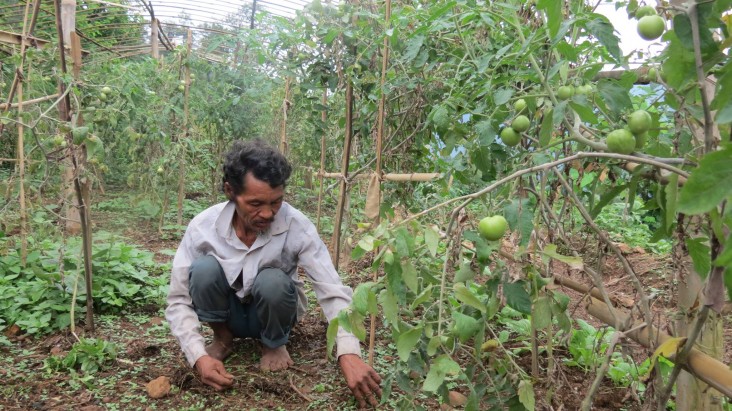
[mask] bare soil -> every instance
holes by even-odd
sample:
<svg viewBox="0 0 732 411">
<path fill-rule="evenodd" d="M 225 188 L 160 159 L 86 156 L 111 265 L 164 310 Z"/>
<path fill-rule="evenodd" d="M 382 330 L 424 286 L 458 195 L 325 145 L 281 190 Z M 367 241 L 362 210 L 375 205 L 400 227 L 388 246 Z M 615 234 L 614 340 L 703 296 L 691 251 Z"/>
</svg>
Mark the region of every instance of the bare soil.
<svg viewBox="0 0 732 411">
<path fill-rule="evenodd" d="M 283 372 L 269 373 L 258 370 L 259 342 L 251 340 L 237 340 L 234 353 L 225 364 L 236 380 L 234 387 L 224 392 L 216 392 L 203 384 L 185 361 L 177 343 L 171 335 L 163 317 L 162 304 L 149 304 L 145 307 L 124 311 L 118 316 L 98 316 L 95 336 L 115 342 L 120 348 L 116 361 L 91 378 L 43 370 L 44 361 L 48 356 L 69 351 L 76 338 L 67 331 L 38 338 L 22 335 L 9 335 L 13 347 L 0 347 L 0 410 L 190 410 L 213 409 L 310 410 L 355 410 L 355 404 L 334 360 L 325 358 L 326 346 L 325 334 L 327 325 L 315 306 L 294 330 L 288 347 L 296 365 Z M 596 374 L 574 367 L 565 366 L 560 359 L 569 354 L 558 346 L 555 351 L 557 369 L 554 375 L 546 376 L 548 364 L 546 356 L 540 356 L 541 377 L 534 383 L 537 410 L 577 410 Z M 626 255 L 647 290 L 653 290 L 652 306 L 660 321 L 656 325 L 666 332 L 673 331 L 666 315 L 674 305 L 675 286 L 668 259 L 647 253 L 642 250 L 624 247 Z M 121 217 L 114 213 L 95 212 L 95 228 L 119 232 L 136 244 L 155 253 L 155 260 L 162 264 L 171 262 L 170 251 L 177 247 L 177 239 L 160 237 L 155 223 Z M 631 388 L 620 388 L 606 378 L 595 396 L 593 410 L 640 410 L 641 406 Z M 607 254 L 602 263 L 602 274 L 610 294 L 619 301 L 628 301 L 629 309 L 636 297 L 634 287 L 616 258 Z M 394 350 L 391 341 L 379 334 L 376 340 L 376 370 L 385 376 L 390 362 L 394 361 Z M 599 328 L 605 326 L 585 312 L 582 294 L 570 289 L 562 290 L 572 298 L 570 309 L 573 318 L 581 318 Z M 169 394 L 159 399 L 148 398 L 145 385 L 160 376 L 168 376 L 172 387 Z M 553 272 L 590 284 L 584 275 L 558 263 L 552 266 Z M 649 350 L 627 341 L 627 353 L 640 361 L 650 355 Z M 343 268 L 344 273 L 362 272 L 364 261 L 356 261 Z M 516 358 L 516 362 L 527 371 L 532 367 L 529 353 Z M 421 398 L 416 403 L 429 410 L 441 408 L 434 400 Z M 730 340 L 730 327 L 725 326 L 726 340 Z M 357 278 L 350 275 L 350 281 L 354 286 Z M 730 353 L 725 353 L 725 360 L 728 364 Z M 392 396 L 400 396 L 396 387 Z M 389 403 L 381 409 L 393 409 Z"/>
</svg>

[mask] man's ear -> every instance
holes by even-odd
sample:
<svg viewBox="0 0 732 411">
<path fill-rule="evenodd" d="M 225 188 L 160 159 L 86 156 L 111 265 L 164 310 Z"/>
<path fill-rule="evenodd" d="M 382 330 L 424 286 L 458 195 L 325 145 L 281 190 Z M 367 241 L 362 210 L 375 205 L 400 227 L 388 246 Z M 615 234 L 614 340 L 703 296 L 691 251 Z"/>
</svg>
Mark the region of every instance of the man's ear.
<svg viewBox="0 0 732 411">
<path fill-rule="evenodd" d="M 224 192 L 226 196 L 229 200 L 233 201 L 235 196 L 234 193 L 233 189 L 231 186 L 228 182 L 224 182 Z"/>
</svg>

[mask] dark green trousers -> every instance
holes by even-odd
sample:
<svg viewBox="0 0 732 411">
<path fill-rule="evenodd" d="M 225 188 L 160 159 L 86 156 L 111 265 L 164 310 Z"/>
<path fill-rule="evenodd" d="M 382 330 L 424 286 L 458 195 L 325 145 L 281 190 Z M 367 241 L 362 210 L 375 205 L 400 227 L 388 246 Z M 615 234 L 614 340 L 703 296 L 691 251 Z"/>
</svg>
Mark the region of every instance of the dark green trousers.
<svg viewBox="0 0 732 411">
<path fill-rule="evenodd" d="M 267 347 L 274 348 L 284 345 L 288 342 L 290 332 L 296 321 L 298 296 L 297 287 L 292 279 L 281 270 L 273 268 L 263 268 L 256 276 L 249 296 L 243 301 L 236 296 L 235 291 L 229 284 L 219 263 L 213 256 L 206 256 L 195 260 L 189 270 L 189 291 L 200 322 L 222 322 L 227 324 L 235 337 L 243 338 L 247 337 L 260 339 Z"/>
</svg>

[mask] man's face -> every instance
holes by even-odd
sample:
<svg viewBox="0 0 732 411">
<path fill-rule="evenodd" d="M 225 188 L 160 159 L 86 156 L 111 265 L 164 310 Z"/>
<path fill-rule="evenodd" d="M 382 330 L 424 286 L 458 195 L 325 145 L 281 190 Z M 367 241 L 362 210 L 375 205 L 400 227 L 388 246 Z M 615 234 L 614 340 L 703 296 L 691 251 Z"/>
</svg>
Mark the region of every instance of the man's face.
<svg viewBox="0 0 732 411">
<path fill-rule="evenodd" d="M 237 218 L 242 224 L 247 233 L 253 233 L 262 234 L 268 230 L 276 214 L 279 210 L 282 204 L 284 195 L 284 186 L 279 186 L 275 188 L 270 187 L 269 183 L 258 179 L 250 172 L 244 176 L 244 191 L 238 195 L 234 195 L 229 187 L 227 191 L 230 193 L 230 198 L 235 202 Z"/>
</svg>

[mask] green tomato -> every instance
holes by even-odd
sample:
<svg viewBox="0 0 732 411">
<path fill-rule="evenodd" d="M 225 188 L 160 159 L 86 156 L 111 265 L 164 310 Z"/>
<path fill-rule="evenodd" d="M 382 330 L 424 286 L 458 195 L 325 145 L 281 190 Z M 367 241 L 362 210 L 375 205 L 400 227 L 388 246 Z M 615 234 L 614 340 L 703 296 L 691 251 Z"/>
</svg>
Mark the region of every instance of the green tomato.
<svg viewBox="0 0 732 411">
<path fill-rule="evenodd" d="M 643 39 L 648 40 L 654 40 L 660 37 L 664 32 L 666 28 L 664 19 L 657 15 L 652 15 L 648 16 L 645 16 L 640 19 L 638 23 L 637 29 L 638 33 Z"/>
<path fill-rule="evenodd" d="M 507 220 L 502 216 L 496 215 L 483 218 L 479 223 L 478 230 L 481 236 L 490 241 L 495 241 L 500 239 L 505 233 L 508 227 Z"/>
<path fill-rule="evenodd" d="M 574 88 L 570 86 L 560 86 L 557 90 L 556 94 L 558 99 L 561 100 L 567 100 L 571 98 L 574 93 Z"/>
<path fill-rule="evenodd" d="M 528 117 L 524 115 L 519 115 L 513 120 L 511 124 L 511 128 L 517 132 L 520 133 L 524 132 L 530 128 L 530 121 Z"/>
<path fill-rule="evenodd" d="M 504 144 L 512 147 L 518 145 L 521 140 L 521 135 L 514 130 L 514 129 L 510 127 L 506 127 L 501 131 L 500 136 Z"/>
<path fill-rule="evenodd" d="M 657 15 L 657 12 L 655 8 L 651 6 L 647 5 L 638 8 L 635 13 L 635 18 L 639 19 L 646 16 Z"/>
<path fill-rule="evenodd" d="M 608 134 L 606 141 L 609 151 L 621 154 L 630 154 L 635 150 L 636 142 L 635 138 L 629 130 L 623 129 L 616 129 Z"/>
<path fill-rule="evenodd" d="M 523 99 L 519 99 L 515 101 L 514 106 L 514 110 L 517 112 L 515 113 L 520 113 L 524 111 L 527 107 L 527 104 L 525 100 Z"/>
<path fill-rule="evenodd" d="M 651 116 L 647 111 L 643 110 L 635 110 L 629 117 L 628 122 L 628 126 L 631 132 L 635 135 L 641 134 L 647 132 L 651 126 L 652 120 Z"/>
</svg>

